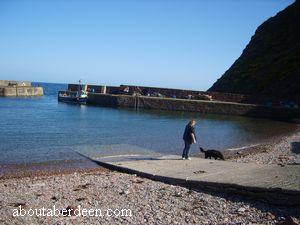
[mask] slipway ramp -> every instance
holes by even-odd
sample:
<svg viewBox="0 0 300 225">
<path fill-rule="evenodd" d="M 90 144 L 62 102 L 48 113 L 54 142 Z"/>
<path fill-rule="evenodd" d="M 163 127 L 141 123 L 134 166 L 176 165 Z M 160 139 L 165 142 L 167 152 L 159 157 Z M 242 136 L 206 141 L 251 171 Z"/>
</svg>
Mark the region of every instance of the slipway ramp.
<svg viewBox="0 0 300 225">
<path fill-rule="evenodd" d="M 166 156 L 123 156 L 116 157 L 96 157 L 90 158 L 99 165 L 114 170 L 134 174 L 157 181 L 164 182 L 169 184 L 178 185 L 197 190 L 248 196 L 257 200 L 265 201 L 270 203 L 291 206 L 300 205 L 300 165 L 275 165 L 277 164 L 268 165 L 252 163 L 239 163 L 228 161 L 201 159 L 203 158 L 192 158 L 192 160 L 183 160 L 177 156 L 170 155 Z"/>
</svg>

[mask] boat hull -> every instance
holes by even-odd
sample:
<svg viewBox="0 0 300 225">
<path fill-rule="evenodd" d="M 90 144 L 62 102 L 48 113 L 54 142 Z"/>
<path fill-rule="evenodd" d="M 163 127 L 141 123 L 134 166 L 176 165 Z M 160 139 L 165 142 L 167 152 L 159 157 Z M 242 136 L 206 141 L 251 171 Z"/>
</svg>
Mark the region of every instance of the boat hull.
<svg viewBox="0 0 300 225">
<path fill-rule="evenodd" d="M 58 96 L 58 101 L 67 103 L 80 104 L 86 104 L 87 102 L 87 98 L 85 97 L 78 97 L 62 96 Z"/>
</svg>

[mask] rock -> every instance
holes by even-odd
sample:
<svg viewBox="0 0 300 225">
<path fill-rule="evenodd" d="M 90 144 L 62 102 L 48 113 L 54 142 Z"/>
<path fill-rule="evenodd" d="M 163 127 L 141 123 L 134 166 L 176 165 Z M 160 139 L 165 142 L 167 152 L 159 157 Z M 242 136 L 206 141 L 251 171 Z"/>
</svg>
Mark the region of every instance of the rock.
<svg viewBox="0 0 300 225">
<path fill-rule="evenodd" d="M 79 185 L 75 188 L 72 190 L 76 191 L 83 190 L 83 189 L 87 189 L 91 184 L 89 183 L 85 183 L 87 184 Z"/>
<path fill-rule="evenodd" d="M 18 202 L 16 203 L 11 203 L 10 206 L 15 207 L 19 207 L 19 206 L 23 207 L 27 204 L 24 202 Z"/>
<path fill-rule="evenodd" d="M 77 198 L 76 201 L 80 201 L 79 202 L 87 199 L 83 197 L 81 198 Z"/>
<path fill-rule="evenodd" d="M 247 210 L 246 209 L 242 207 L 238 209 L 237 212 L 239 213 L 243 213 Z"/>
<path fill-rule="evenodd" d="M 59 199 L 55 196 L 51 197 L 52 200 L 57 201 Z"/>
<path fill-rule="evenodd" d="M 128 190 L 122 190 L 122 191 L 118 193 L 121 195 L 127 195 L 131 192 Z"/>
<path fill-rule="evenodd" d="M 299 221 L 297 221 L 295 222 L 293 218 L 290 216 L 286 216 L 284 221 L 280 221 L 275 224 L 278 225 L 298 225 L 300 224 Z"/>
<path fill-rule="evenodd" d="M 138 183 L 139 184 L 145 182 L 143 180 L 137 179 L 132 181 L 134 183 Z"/>
<path fill-rule="evenodd" d="M 189 189 L 187 193 L 189 194 L 193 194 L 195 192 L 191 189 Z"/>
<path fill-rule="evenodd" d="M 179 192 L 175 192 L 174 196 L 177 197 L 183 197 L 183 195 Z"/>
<path fill-rule="evenodd" d="M 269 212 L 267 214 L 267 218 L 270 220 L 275 220 L 276 216 L 275 218 L 275 215 Z"/>
<path fill-rule="evenodd" d="M 229 219 L 228 218 L 224 218 L 223 223 L 227 224 L 229 221 Z"/>
</svg>

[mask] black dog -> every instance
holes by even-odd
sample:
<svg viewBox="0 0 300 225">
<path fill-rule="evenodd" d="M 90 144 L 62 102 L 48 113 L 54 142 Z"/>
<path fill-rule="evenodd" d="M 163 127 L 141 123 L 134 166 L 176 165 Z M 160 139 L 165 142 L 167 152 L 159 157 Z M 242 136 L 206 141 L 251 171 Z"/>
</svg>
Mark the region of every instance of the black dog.
<svg viewBox="0 0 300 225">
<path fill-rule="evenodd" d="M 200 146 L 200 151 L 204 153 L 205 154 L 205 158 L 207 158 L 211 159 L 213 157 L 216 161 L 219 157 L 221 160 L 225 160 L 223 155 L 220 151 L 214 150 L 206 150 L 206 151 L 202 148 Z"/>
</svg>

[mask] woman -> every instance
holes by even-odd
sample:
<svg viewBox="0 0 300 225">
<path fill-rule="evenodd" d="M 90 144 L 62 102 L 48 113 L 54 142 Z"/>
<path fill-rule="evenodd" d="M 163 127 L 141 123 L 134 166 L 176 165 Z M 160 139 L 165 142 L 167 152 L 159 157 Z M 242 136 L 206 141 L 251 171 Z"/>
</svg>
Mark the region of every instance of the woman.
<svg viewBox="0 0 300 225">
<path fill-rule="evenodd" d="M 182 159 L 186 159 L 191 160 L 191 158 L 189 158 L 189 152 L 190 148 L 193 143 L 196 143 L 196 139 L 195 130 L 196 121 L 194 120 L 192 120 L 186 125 L 185 130 L 183 135 L 183 139 L 185 143 L 185 147 L 184 147 L 182 155 Z"/>
</svg>

